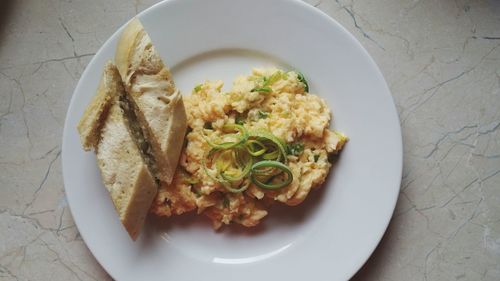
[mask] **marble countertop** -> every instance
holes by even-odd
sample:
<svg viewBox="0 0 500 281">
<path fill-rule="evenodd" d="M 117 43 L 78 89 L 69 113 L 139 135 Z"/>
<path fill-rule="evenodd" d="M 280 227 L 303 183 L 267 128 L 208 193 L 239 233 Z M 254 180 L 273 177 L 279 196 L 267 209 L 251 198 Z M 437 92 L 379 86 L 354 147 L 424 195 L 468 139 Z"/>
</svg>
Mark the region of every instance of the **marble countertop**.
<svg viewBox="0 0 500 281">
<path fill-rule="evenodd" d="M 385 0 L 379 1 L 307 0 L 313 5 L 335 18 L 358 38 L 380 67 L 390 87 L 400 116 L 404 142 L 404 169 L 400 196 L 392 221 L 382 241 L 370 259 L 352 280 L 500 280 L 500 1 L 438 0 Z M 1 1 L 0 10 L 0 280 L 112 280 L 95 260 L 80 237 L 71 216 L 65 197 L 61 172 L 61 137 L 66 110 L 74 88 L 84 68 L 101 45 L 124 22 L 156 1 L 93 1 L 25 1 Z"/>
</svg>

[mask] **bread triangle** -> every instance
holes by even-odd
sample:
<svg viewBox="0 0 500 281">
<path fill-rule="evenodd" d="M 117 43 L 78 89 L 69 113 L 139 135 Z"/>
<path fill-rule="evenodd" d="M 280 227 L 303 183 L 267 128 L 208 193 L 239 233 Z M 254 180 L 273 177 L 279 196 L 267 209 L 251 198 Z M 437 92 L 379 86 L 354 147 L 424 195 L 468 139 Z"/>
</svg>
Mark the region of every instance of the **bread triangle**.
<svg viewBox="0 0 500 281">
<path fill-rule="evenodd" d="M 99 141 L 101 129 L 108 112 L 117 93 L 123 92 L 123 87 L 121 83 L 116 83 L 116 81 L 121 81 L 119 74 L 116 70 L 116 67 L 109 61 L 105 66 L 96 94 L 91 101 L 84 113 L 77 126 L 83 147 L 87 151 L 93 149 L 95 150 Z"/>
<path fill-rule="evenodd" d="M 81 135 L 83 145 L 95 150 L 98 164 L 103 182 L 110 195 L 116 210 L 122 223 L 132 239 L 134 240 L 138 237 L 158 188 L 157 184 L 146 163 L 142 152 L 134 138 L 134 129 L 129 122 L 123 99 L 125 93 L 119 73 L 114 64 L 108 63 L 105 67 L 99 88 L 96 95 L 87 109 L 79 124 L 78 129 Z"/>
<path fill-rule="evenodd" d="M 172 79 L 171 74 L 156 51 L 148 35 L 139 20 L 135 18 L 125 28 L 118 43 L 115 57 L 115 61 L 125 86 L 129 101 L 133 108 L 146 140 L 151 147 L 156 169 L 156 177 L 170 185 L 179 159 L 187 126 L 186 115 L 181 94 L 176 88 Z"/>
</svg>

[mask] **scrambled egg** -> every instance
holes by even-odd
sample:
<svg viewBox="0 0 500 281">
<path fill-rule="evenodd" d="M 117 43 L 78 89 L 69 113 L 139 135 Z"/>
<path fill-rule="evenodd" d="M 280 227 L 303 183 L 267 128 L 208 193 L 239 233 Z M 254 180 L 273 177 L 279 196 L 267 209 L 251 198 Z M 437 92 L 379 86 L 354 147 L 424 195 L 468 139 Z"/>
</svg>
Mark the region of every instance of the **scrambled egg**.
<svg viewBox="0 0 500 281">
<path fill-rule="evenodd" d="M 312 188 L 320 186 L 325 180 L 331 166 L 329 156 L 337 154 L 348 139 L 342 134 L 328 129 L 331 118 L 331 113 L 325 101 L 317 96 L 306 92 L 308 86 L 299 74 L 293 71 L 287 72 L 274 68 L 254 69 L 251 75 L 238 77 L 234 82 L 232 89 L 222 93 L 223 81 L 208 81 L 195 87 L 191 95 L 184 98 L 189 127 L 185 146 L 172 184 L 161 186 L 152 208 L 152 212 L 161 216 L 169 216 L 194 210 L 205 215 L 212 220 L 214 228 L 233 222 L 249 227 L 257 225 L 267 214 L 266 210 L 272 203 L 277 201 L 288 205 L 299 205 L 307 196 Z M 288 165 L 293 175 L 293 181 L 286 187 L 276 190 L 264 190 L 252 184 L 242 193 L 230 193 L 222 185 L 206 174 L 202 166 L 203 159 L 211 148 L 207 142 L 207 137 L 211 140 L 225 138 L 221 128 L 226 124 L 241 123 L 247 130 L 266 129 L 293 147 L 295 145 L 300 151 L 294 155 L 288 155 Z M 264 81 L 267 89 L 255 90 L 262 86 Z"/>
</svg>

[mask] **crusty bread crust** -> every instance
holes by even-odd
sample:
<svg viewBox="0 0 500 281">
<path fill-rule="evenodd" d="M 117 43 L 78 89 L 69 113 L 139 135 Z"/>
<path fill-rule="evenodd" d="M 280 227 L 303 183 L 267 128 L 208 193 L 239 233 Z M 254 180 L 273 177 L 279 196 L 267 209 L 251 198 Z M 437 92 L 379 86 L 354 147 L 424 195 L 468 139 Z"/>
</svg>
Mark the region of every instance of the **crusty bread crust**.
<svg viewBox="0 0 500 281">
<path fill-rule="evenodd" d="M 136 239 L 143 224 L 152 202 L 156 195 L 158 187 L 156 181 L 149 171 L 147 166 L 143 161 L 141 153 L 131 134 L 126 117 L 123 110 L 120 106 L 119 99 L 125 93 L 118 70 L 112 63 L 108 63 L 105 67 L 97 93 L 87 109 L 78 126 L 83 145 L 86 150 L 95 149 L 97 160 L 103 182 L 110 195 L 119 217 L 132 239 Z"/>
<path fill-rule="evenodd" d="M 169 70 L 164 64 L 155 49 L 150 39 L 139 20 L 135 17 L 123 31 L 116 50 L 115 60 L 129 98 L 147 141 L 151 146 L 157 169 L 157 178 L 170 184 L 177 166 L 187 127 L 187 120 L 182 97 L 176 89 Z"/>
<path fill-rule="evenodd" d="M 87 151 L 93 149 L 95 150 L 99 141 L 101 127 L 107 115 L 109 109 L 116 94 L 124 91 L 119 74 L 116 70 L 114 65 L 108 61 L 104 68 L 103 74 L 98 87 L 97 92 L 86 109 L 77 126 L 80 136 L 83 148 Z"/>
<path fill-rule="evenodd" d="M 135 18 L 130 21 L 121 35 L 118 42 L 117 47 L 115 54 L 115 63 L 117 68 L 119 72 L 122 76 L 122 80 L 125 82 L 127 79 L 126 75 L 128 74 L 129 68 L 128 64 L 130 60 L 132 54 L 131 54 L 136 43 L 136 39 L 139 32 L 143 30 L 143 26 L 137 18 Z"/>
</svg>

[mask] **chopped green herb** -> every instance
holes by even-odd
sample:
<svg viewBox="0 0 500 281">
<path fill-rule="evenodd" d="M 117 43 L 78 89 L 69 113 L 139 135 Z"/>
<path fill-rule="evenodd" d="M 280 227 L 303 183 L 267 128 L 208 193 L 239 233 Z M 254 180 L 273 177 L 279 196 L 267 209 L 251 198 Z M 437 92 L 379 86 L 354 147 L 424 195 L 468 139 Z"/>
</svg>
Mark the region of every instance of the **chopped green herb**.
<svg viewBox="0 0 500 281">
<path fill-rule="evenodd" d="M 309 88 L 308 83 L 305 78 L 303 74 L 301 72 L 297 72 L 298 78 L 298 80 L 304 84 L 304 90 L 305 92 L 309 92 Z"/>
<path fill-rule="evenodd" d="M 241 125 L 245 124 L 245 119 L 246 119 L 245 117 L 241 115 L 237 115 L 235 118 L 235 123 L 239 125 Z"/>
<path fill-rule="evenodd" d="M 319 159 L 320 155 L 319 154 L 315 154 L 317 155 L 314 155 L 314 162 L 317 162 Z"/>
<path fill-rule="evenodd" d="M 262 76 L 262 81 L 264 86 L 267 86 L 269 82 L 269 81 L 268 77 L 264 76 L 263 78 Z"/>
<path fill-rule="evenodd" d="M 225 208 L 229 208 L 230 204 L 230 202 L 228 198 L 226 196 L 223 200 L 223 207 Z"/>
<path fill-rule="evenodd" d="M 194 90 L 195 92 L 199 92 L 201 90 L 202 86 L 202 84 L 197 84 L 199 85 L 195 86 Z"/>
<path fill-rule="evenodd" d="M 206 122 L 204 125 L 204 129 L 208 129 L 213 130 L 212 123 L 210 122 Z"/>
<path fill-rule="evenodd" d="M 257 87 L 253 89 L 252 88 L 251 92 L 264 92 L 268 93 L 272 91 L 271 88 L 267 87 L 260 87 L 262 88 Z"/>
<path fill-rule="evenodd" d="M 300 155 L 303 152 L 304 148 L 304 144 L 302 143 L 293 143 L 288 145 L 288 154 L 296 156 Z"/>
<path fill-rule="evenodd" d="M 273 84 L 278 81 L 281 77 L 282 76 L 282 72 L 280 71 L 275 71 L 270 77 L 265 79 L 264 82 L 263 86 L 265 87 Z"/>
<path fill-rule="evenodd" d="M 258 118 L 261 119 L 265 119 L 269 117 L 270 113 L 259 110 L 257 114 L 258 114 Z"/>
</svg>

